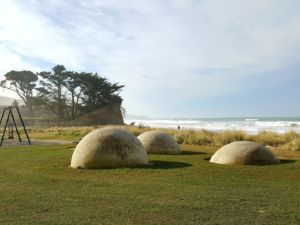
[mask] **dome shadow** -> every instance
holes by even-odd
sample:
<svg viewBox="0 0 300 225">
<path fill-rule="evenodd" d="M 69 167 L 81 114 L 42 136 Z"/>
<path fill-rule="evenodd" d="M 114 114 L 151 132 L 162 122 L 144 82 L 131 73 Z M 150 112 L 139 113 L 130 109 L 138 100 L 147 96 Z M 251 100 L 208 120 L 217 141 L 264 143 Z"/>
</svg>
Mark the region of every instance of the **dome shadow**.
<svg viewBox="0 0 300 225">
<path fill-rule="evenodd" d="M 189 151 L 181 151 L 181 153 L 177 155 L 204 155 L 208 153 L 203 152 Z"/>
<path fill-rule="evenodd" d="M 179 162 L 167 161 L 155 160 L 151 160 L 149 163 L 149 165 L 140 167 L 138 168 L 149 169 L 173 169 L 182 168 L 191 167 L 192 165 L 188 163 Z"/>
<path fill-rule="evenodd" d="M 284 159 L 280 159 L 280 164 L 288 164 L 295 163 L 298 161 L 296 160 Z"/>
</svg>

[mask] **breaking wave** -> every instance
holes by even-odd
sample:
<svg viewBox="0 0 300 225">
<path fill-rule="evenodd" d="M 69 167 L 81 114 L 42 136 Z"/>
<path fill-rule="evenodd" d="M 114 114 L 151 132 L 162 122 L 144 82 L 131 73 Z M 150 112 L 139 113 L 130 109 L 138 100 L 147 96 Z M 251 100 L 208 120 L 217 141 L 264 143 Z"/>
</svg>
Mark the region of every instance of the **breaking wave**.
<svg viewBox="0 0 300 225">
<path fill-rule="evenodd" d="M 285 133 L 291 131 L 300 132 L 300 118 L 215 118 L 213 119 L 158 119 L 136 120 L 124 120 L 128 124 L 133 123 L 136 125 L 147 126 L 155 128 L 168 128 L 177 129 L 179 125 L 181 129 L 190 129 L 199 130 L 203 129 L 213 131 L 236 130 L 240 130 L 245 131 L 249 133 L 257 133 L 261 131 L 270 131 L 278 133 Z"/>
</svg>

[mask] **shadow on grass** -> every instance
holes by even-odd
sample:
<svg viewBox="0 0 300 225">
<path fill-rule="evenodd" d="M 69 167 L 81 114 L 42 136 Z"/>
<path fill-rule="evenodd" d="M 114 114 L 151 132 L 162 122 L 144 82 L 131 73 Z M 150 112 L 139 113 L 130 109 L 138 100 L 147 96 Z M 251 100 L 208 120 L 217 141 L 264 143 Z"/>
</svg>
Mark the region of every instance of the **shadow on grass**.
<svg viewBox="0 0 300 225">
<path fill-rule="evenodd" d="M 296 163 L 298 161 L 296 160 L 282 159 L 280 159 L 280 163 L 276 165 L 284 164 Z M 262 165 L 260 166 L 266 165 L 270 165 L 272 164 L 264 163 L 255 163 L 252 165 Z M 205 161 L 210 161 L 211 157 L 206 157 L 208 158 L 204 158 Z M 277 164 L 273 164 L 275 165 Z"/>
<path fill-rule="evenodd" d="M 211 157 L 207 157 L 203 159 L 206 161 L 210 161 Z"/>
<path fill-rule="evenodd" d="M 208 154 L 203 152 L 188 151 L 183 151 L 178 155 L 203 155 Z"/>
<path fill-rule="evenodd" d="M 100 171 L 104 169 L 107 170 L 113 170 L 122 168 L 141 169 L 175 169 L 180 168 L 191 167 L 192 165 L 187 163 L 179 162 L 167 161 L 155 160 L 151 160 L 148 165 L 140 166 L 132 166 L 116 167 L 112 167 L 94 168 L 90 168 L 86 169 L 80 166 L 76 168 L 76 171 L 93 170 L 98 170 Z M 69 165 L 69 163 L 65 165 Z M 71 168 L 70 166 L 69 168 Z"/>
<path fill-rule="evenodd" d="M 76 145 L 71 145 L 73 144 L 66 146 L 67 149 L 75 149 Z"/>
<path fill-rule="evenodd" d="M 295 163 L 298 161 L 296 160 L 282 159 L 280 159 L 280 164 L 286 164 Z"/>
<path fill-rule="evenodd" d="M 155 160 L 151 160 L 149 163 L 149 165 L 141 167 L 139 168 L 148 169 L 173 169 L 180 168 L 191 167 L 192 165 L 187 163 L 179 162 L 165 161 Z"/>
</svg>

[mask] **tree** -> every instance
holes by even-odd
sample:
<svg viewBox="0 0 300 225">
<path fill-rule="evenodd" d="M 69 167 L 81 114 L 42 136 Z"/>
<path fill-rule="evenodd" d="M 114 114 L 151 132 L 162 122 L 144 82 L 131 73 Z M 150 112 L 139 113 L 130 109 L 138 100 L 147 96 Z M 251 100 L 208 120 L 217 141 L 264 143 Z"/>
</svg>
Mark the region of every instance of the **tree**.
<svg viewBox="0 0 300 225">
<path fill-rule="evenodd" d="M 0 83 L 1 86 L 16 92 L 24 102 L 33 115 L 33 106 L 41 106 L 41 110 L 46 107 L 54 113 L 58 118 L 63 119 L 76 118 L 79 111 L 82 113 L 90 112 L 101 107 L 111 104 L 118 103 L 121 105 L 123 99 L 118 95 L 124 86 L 117 83 L 112 83 L 108 81 L 108 79 L 97 74 L 83 72 L 81 73 L 71 71 L 67 71 L 63 65 L 55 65 L 51 71 L 45 71 L 35 74 L 30 71 L 11 71 L 4 76 L 7 78 Z"/>
<path fill-rule="evenodd" d="M 102 77 L 97 74 L 87 73 L 83 73 L 82 75 L 81 73 L 82 86 L 82 90 L 83 94 L 81 98 L 85 111 L 92 111 L 99 108 L 110 104 L 117 103 L 121 103 L 122 99 L 119 95 L 119 93 L 125 85 L 121 85 L 118 83 L 110 83 L 107 79 L 107 78 Z"/>
<path fill-rule="evenodd" d="M 66 106 L 66 99 L 64 94 L 63 93 L 63 86 L 65 85 L 66 79 L 64 73 L 66 69 L 63 65 L 58 65 L 54 67 L 53 67 L 51 72 L 44 71 L 37 74 L 42 78 L 40 82 L 41 87 L 37 88 L 37 89 L 39 93 L 39 98 L 43 100 L 45 105 L 46 105 L 58 116 L 62 119 L 66 118 L 65 117 L 64 110 Z"/>
<path fill-rule="evenodd" d="M 17 107 L 19 106 L 19 102 L 16 100 L 15 99 L 12 103 L 12 106 Z"/>
<path fill-rule="evenodd" d="M 79 100 L 82 93 L 82 89 L 81 86 L 82 82 L 81 77 L 83 76 L 79 73 L 71 71 L 67 71 L 64 73 L 65 79 L 64 85 L 69 92 L 70 92 L 71 98 L 71 117 L 74 118 L 77 116 Z"/>
<path fill-rule="evenodd" d="M 6 80 L 2 80 L 0 84 L 1 87 L 11 90 L 18 94 L 18 96 L 22 99 L 32 115 L 34 114 L 33 108 L 34 96 L 34 90 L 36 86 L 36 84 L 38 80 L 38 76 L 32 72 L 23 70 L 24 71 L 16 71 L 12 70 L 4 75 Z"/>
</svg>

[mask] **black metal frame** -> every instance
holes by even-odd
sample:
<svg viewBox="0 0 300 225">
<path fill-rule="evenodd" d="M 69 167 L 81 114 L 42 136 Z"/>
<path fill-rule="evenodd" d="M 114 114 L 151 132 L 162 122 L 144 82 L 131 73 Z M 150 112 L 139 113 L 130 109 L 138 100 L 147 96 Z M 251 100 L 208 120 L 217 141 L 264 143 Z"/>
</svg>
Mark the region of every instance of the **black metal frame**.
<svg viewBox="0 0 300 225">
<path fill-rule="evenodd" d="M 16 106 L 9 106 L 4 108 L 0 121 L 0 127 L 2 123 L 2 121 L 6 112 L 8 111 L 8 113 L 4 129 L 2 135 L 0 143 L 0 145 L 1 147 L 4 139 L 4 138 L 7 126 L 10 116 L 11 116 L 17 133 L 19 141 L 22 142 L 18 128 L 16 123 L 15 118 L 13 114 L 13 108 L 16 108 L 17 113 L 22 124 L 22 126 L 25 132 L 29 145 L 31 145 L 31 142 L 26 129 L 25 126 L 25 125 L 18 107 Z"/>
</svg>

